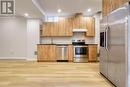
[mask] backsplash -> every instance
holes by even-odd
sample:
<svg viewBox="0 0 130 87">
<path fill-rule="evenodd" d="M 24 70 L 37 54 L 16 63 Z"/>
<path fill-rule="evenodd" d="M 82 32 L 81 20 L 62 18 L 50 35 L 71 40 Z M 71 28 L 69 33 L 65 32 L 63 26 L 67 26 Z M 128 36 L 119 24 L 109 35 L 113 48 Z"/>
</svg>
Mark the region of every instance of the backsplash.
<svg viewBox="0 0 130 87">
<path fill-rule="evenodd" d="M 95 41 L 95 37 L 85 37 L 85 33 L 74 33 L 73 37 L 45 37 L 41 38 L 41 44 L 52 44 L 50 43 L 57 44 L 71 44 L 72 42 L 72 40 L 77 39 L 85 39 L 86 44 L 96 44 Z"/>
</svg>

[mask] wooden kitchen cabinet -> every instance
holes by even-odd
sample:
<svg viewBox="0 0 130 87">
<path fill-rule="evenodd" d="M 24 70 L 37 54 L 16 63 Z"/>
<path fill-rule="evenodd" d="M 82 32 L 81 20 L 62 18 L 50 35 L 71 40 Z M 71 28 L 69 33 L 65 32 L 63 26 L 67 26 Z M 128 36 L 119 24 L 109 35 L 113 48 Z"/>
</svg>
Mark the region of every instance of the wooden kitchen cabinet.
<svg viewBox="0 0 130 87">
<path fill-rule="evenodd" d="M 58 21 L 59 27 L 59 32 L 57 36 L 67 36 L 66 33 L 66 26 L 67 28 L 66 22 L 66 18 L 59 18 L 59 23 Z"/>
<path fill-rule="evenodd" d="M 89 56 L 89 62 L 96 62 L 97 60 L 97 45 L 89 45 L 88 48 L 89 46 L 88 50 L 89 48 L 89 54 L 88 52 Z"/>
<path fill-rule="evenodd" d="M 43 25 L 42 36 L 47 37 L 56 36 L 58 32 L 58 27 L 56 26 L 58 26 L 57 22 L 44 22 Z"/>
<path fill-rule="evenodd" d="M 74 52 L 73 45 L 68 45 L 67 50 L 67 54 L 69 62 L 73 62 Z"/>
<path fill-rule="evenodd" d="M 87 31 L 86 36 L 90 37 L 94 37 L 95 35 L 95 19 L 92 17 L 87 17 L 86 20 L 86 25 Z"/>
<path fill-rule="evenodd" d="M 66 26 L 65 27 L 65 31 L 66 29 L 65 34 L 67 36 L 73 36 L 73 19 L 71 18 L 66 18 L 65 21 Z"/>
<path fill-rule="evenodd" d="M 107 16 L 111 11 L 112 7 L 111 2 L 111 0 L 103 0 L 102 3 L 102 14 L 103 16 Z"/>
<path fill-rule="evenodd" d="M 38 45 L 37 50 L 38 48 L 38 54 L 37 58 L 39 62 L 43 62 L 41 61 L 45 62 L 49 62 L 56 61 L 56 45 Z"/>
<path fill-rule="evenodd" d="M 118 8 L 122 5 L 129 1 L 130 1 L 130 0 L 103 0 L 102 7 L 102 12 L 103 16 L 107 16 L 110 12 Z"/>
<path fill-rule="evenodd" d="M 76 29 L 86 29 L 87 31 L 86 36 L 89 37 L 94 37 L 95 35 L 95 18 L 91 17 L 83 17 L 83 15 L 82 14 L 78 14 L 74 17 L 73 24 L 73 28 Z"/>
<path fill-rule="evenodd" d="M 73 34 L 72 29 L 73 31 L 72 19 L 70 18 L 61 17 L 60 19 L 59 17 L 58 28 L 58 32 L 57 36 L 73 36 Z"/>
<path fill-rule="evenodd" d="M 55 36 L 53 37 L 58 36 L 73 36 L 73 32 L 72 31 L 73 29 L 72 18 L 68 18 L 63 17 L 59 18 L 59 21 L 57 22 L 45 22 L 43 25 L 43 29 L 42 36 Z"/>
<path fill-rule="evenodd" d="M 42 36 L 46 36 L 44 37 L 51 36 L 55 36 L 53 37 L 58 36 L 73 36 L 73 29 L 86 29 L 87 31 L 86 36 L 89 37 L 94 37 L 95 35 L 95 19 L 92 17 L 83 17 L 83 15 L 81 14 L 77 14 L 76 16 L 67 18 L 63 17 L 60 17 L 58 22 L 45 22 L 43 25 Z"/>
<path fill-rule="evenodd" d="M 38 52 L 37 59 L 39 62 L 55 62 L 60 58 L 56 58 L 58 57 L 57 53 L 58 51 L 58 47 L 55 45 L 38 45 L 37 48 Z M 67 48 L 67 55 L 66 53 L 67 57 L 67 58 L 69 62 L 73 62 L 73 45 L 68 45 Z"/>
<path fill-rule="evenodd" d="M 86 29 L 86 26 L 83 25 L 87 23 L 84 21 L 84 18 L 82 14 L 83 13 L 77 13 L 73 18 L 73 28 L 76 29 Z"/>
<path fill-rule="evenodd" d="M 53 23 L 51 22 L 47 22 L 43 23 L 43 25 L 42 36 L 52 36 L 53 28 Z"/>
<path fill-rule="evenodd" d="M 113 6 L 112 5 L 112 10 L 114 10 L 118 8 L 124 4 L 130 1 L 130 0 L 111 0 L 111 2 Z"/>
<path fill-rule="evenodd" d="M 57 54 L 57 50 L 58 50 L 56 45 L 38 45 L 37 47 L 38 53 L 38 57 L 37 55 L 38 62 L 55 62 L 58 60 L 57 56 L 58 58 Z M 89 61 L 89 62 L 93 62 L 97 61 L 97 45 L 88 45 L 88 53 L 89 57 L 88 55 Z M 73 45 L 68 45 L 67 48 L 67 55 L 66 53 L 67 57 L 67 58 L 69 62 L 73 62 L 74 52 L 74 50 Z"/>
<path fill-rule="evenodd" d="M 51 31 L 51 36 L 57 36 L 59 33 L 58 22 L 51 22 L 53 23 L 53 27 Z"/>
</svg>

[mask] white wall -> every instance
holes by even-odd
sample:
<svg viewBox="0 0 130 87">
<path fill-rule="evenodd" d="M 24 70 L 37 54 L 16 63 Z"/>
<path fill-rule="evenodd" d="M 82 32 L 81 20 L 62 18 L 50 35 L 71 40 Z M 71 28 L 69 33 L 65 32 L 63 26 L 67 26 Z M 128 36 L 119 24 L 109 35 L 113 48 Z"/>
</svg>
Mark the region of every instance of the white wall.
<svg viewBox="0 0 130 87">
<path fill-rule="evenodd" d="M 27 24 L 26 26 L 26 19 L 22 17 L 13 17 L 9 18 L 10 17 L 6 18 L 0 18 L 0 59 L 25 59 L 27 54 L 27 49 L 26 51 L 27 45 L 26 46 L 27 39 L 26 36 L 27 38 L 26 31 L 27 31 L 26 28 Z"/>
<path fill-rule="evenodd" d="M 96 28 L 95 37 L 95 43 L 99 44 L 98 45 L 98 52 L 99 54 L 100 44 L 100 25 L 101 13 L 98 13 L 94 15 L 95 19 L 95 30 Z"/>
<path fill-rule="evenodd" d="M 39 42 L 40 36 L 39 38 L 40 34 L 39 36 L 40 26 L 40 21 L 37 19 L 28 19 L 27 22 L 27 60 L 36 60 L 37 58 L 36 54 L 35 56 L 35 51 L 37 51 L 37 44 L 39 44 L 40 40 Z"/>
<path fill-rule="evenodd" d="M 52 37 L 54 38 L 50 37 L 47 37 L 41 38 L 41 43 L 44 44 L 51 44 L 51 39 L 53 39 L 53 43 L 56 44 L 72 44 L 72 40 L 75 39 L 73 40 L 78 39 L 84 39 L 86 42 L 86 44 L 95 44 L 95 38 L 91 37 L 87 37 L 87 39 L 85 33 L 74 33 L 73 37 Z"/>
<path fill-rule="evenodd" d="M 9 18 L 0 18 L 0 59 L 23 59 L 32 60 L 36 60 L 36 54 L 35 56 L 34 52 L 37 51 L 37 44 L 39 44 L 39 29 L 40 21 L 37 19 L 27 19 L 23 17 L 9 17 L 11 18 L 7 17 Z"/>
</svg>

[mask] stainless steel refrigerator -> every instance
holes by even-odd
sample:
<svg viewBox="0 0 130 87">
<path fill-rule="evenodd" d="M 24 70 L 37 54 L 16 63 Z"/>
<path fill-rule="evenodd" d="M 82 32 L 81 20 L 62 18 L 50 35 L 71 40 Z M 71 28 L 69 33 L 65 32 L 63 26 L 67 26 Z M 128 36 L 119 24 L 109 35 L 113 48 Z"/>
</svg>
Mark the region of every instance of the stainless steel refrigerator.
<svg viewBox="0 0 130 87">
<path fill-rule="evenodd" d="M 100 73 L 104 75 L 108 80 L 112 82 L 115 86 L 120 87 L 130 87 L 130 4 L 128 3 L 125 4 L 119 8 L 110 13 L 108 16 L 104 17 L 101 21 L 100 41 Z"/>
</svg>

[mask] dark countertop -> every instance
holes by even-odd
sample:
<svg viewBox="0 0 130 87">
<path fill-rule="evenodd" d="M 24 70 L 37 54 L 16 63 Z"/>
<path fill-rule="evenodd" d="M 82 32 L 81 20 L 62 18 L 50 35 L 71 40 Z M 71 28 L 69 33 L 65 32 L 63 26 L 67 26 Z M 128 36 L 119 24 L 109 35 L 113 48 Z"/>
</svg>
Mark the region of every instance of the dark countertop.
<svg viewBox="0 0 130 87">
<path fill-rule="evenodd" d="M 73 45 L 71 44 L 36 44 L 39 45 Z"/>
<path fill-rule="evenodd" d="M 72 44 L 36 44 L 39 45 L 74 45 Z M 99 45 L 97 44 L 93 44 L 89 43 L 91 44 L 85 44 L 88 45 Z"/>
</svg>

